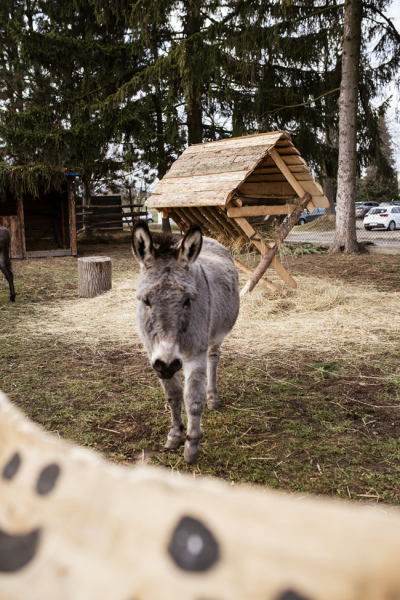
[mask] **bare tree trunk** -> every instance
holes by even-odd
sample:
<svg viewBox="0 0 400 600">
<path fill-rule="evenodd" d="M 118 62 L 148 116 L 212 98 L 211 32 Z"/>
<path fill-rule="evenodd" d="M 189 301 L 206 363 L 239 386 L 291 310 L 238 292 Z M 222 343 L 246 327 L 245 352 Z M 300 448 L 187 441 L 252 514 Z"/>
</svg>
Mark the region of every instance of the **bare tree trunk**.
<svg viewBox="0 0 400 600">
<path fill-rule="evenodd" d="M 328 216 L 334 216 L 335 214 L 334 198 L 333 189 L 332 179 L 330 177 L 326 177 L 324 180 L 324 186 L 323 184 L 324 193 L 329 202 L 329 206 L 330 207 L 325 210 L 325 215 Z"/>
<path fill-rule="evenodd" d="M 342 54 L 342 77 L 339 104 L 339 157 L 337 203 L 336 231 L 333 245 L 330 250 L 331 253 L 343 251 L 350 253 L 359 251 L 356 235 L 355 204 L 356 189 L 357 145 L 357 116 L 360 54 L 362 13 L 362 0 L 346 0 Z"/>
<path fill-rule="evenodd" d="M 190 68 L 190 81 L 186 83 L 184 90 L 187 114 L 188 142 L 189 146 L 195 144 L 202 143 L 203 139 L 203 125 L 202 120 L 203 114 L 201 100 L 201 83 L 198 75 L 196 69 Z M 188 39 L 195 34 L 200 32 L 201 26 L 199 1 L 195 2 L 190 2 L 186 5 L 187 9 L 187 13 L 184 27 L 185 35 Z M 201 41 L 197 40 L 192 42 L 188 46 L 188 53 L 198 54 L 201 46 Z"/>
</svg>

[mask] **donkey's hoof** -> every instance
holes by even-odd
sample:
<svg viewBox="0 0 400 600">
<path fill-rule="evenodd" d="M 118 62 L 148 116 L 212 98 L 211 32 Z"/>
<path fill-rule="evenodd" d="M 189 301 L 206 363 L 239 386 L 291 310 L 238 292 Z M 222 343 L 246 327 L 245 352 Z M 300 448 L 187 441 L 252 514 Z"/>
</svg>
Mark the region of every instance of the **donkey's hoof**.
<svg viewBox="0 0 400 600">
<path fill-rule="evenodd" d="M 185 461 L 189 464 L 192 464 L 196 462 L 198 458 L 200 451 L 200 446 L 199 444 L 195 446 L 192 444 L 190 445 L 186 442 L 184 450 L 184 457 Z"/>
<path fill-rule="evenodd" d="M 219 405 L 219 402 L 218 397 L 212 397 L 207 399 L 207 406 L 209 410 L 217 410 Z"/>
<path fill-rule="evenodd" d="M 176 450 L 180 446 L 182 442 L 182 438 L 180 437 L 178 437 L 174 436 L 176 437 L 167 438 L 167 440 L 164 446 L 165 449 L 174 450 Z"/>
</svg>

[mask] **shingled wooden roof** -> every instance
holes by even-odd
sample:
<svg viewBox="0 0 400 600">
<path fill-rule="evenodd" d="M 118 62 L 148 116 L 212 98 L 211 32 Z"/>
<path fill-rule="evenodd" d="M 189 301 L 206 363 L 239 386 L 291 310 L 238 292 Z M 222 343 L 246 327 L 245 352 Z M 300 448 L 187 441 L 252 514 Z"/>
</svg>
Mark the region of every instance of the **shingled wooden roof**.
<svg viewBox="0 0 400 600">
<path fill-rule="evenodd" d="M 328 208 L 329 204 L 320 185 L 314 181 L 306 162 L 294 146 L 288 133 L 279 131 L 189 146 L 175 162 L 169 171 L 155 187 L 147 205 L 154 208 L 165 208 L 203 206 L 225 206 L 236 195 L 255 198 L 263 198 L 290 199 L 297 195 L 301 196 L 306 192 L 311 193 L 313 206 Z"/>
</svg>

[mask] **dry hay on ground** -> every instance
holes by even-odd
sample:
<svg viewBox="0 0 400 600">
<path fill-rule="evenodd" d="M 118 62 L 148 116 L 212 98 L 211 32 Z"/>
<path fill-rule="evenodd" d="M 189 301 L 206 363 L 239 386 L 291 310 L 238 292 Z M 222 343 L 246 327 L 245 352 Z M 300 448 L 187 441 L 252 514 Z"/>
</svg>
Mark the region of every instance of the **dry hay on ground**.
<svg viewBox="0 0 400 600">
<path fill-rule="evenodd" d="M 355 285 L 313 276 L 296 276 L 298 283 L 297 290 L 275 295 L 258 285 L 253 292 L 241 300 L 240 314 L 235 328 L 225 342 L 224 352 L 241 353 L 248 356 L 260 356 L 278 352 L 296 352 L 304 350 L 331 353 L 353 348 L 386 347 L 400 334 L 399 292 L 380 292 L 370 286 Z M 104 343 L 142 349 L 137 330 L 135 288 L 137 273 L 124 269 L 115 274 L 112 291 L 92 299 L 70 298 L 42 304 L 35 304 L 24 318 L 24 329 L 30 337 L 50 338 L 94 347 Z M 270 270 L 268 277 L 279 286 L 281 281 Z M 247 279 L 246 275 L 239 273 L 241 288 Z"/>
</svg>

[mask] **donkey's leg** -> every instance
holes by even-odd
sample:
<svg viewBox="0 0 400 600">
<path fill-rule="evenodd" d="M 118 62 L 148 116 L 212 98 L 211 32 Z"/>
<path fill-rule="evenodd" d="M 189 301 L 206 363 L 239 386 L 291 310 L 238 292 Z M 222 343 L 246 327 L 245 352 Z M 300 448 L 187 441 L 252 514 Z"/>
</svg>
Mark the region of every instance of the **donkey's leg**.
<svg viewBox="0 0 400 600">
<path fill-rule="evenodd" d="M 164 447 L 168 449 L 175 449 L 180 446 L 182 439 L 183 424 L 182 413 L 182 408 L 183 392 L 180 374 L 176 372 L 172 379 L 168 380 L 164 379 L 160 380 L 164 390 L 165 396 L 170 408 L 171 414 L 171 428 Z"/>
<path fill-rule="evenodd" d="M 213 410 L 217 410 L 219 401 L 218 399 L 217 380 L 217 372 L 220 355 L 220 351 L 221 343 L 210 346 L 208 351 L 207 370 L 207 387 L 206 392 L 208 409 Z"/>
<path fill-rule="evenodd" d="M 4 249 L 0 254 L 0 269 L 7 281 L 9 285 L 10 295 L 10 301 L 15 302 L 15 290 L 13 282 L 13 274 L 10 268 L 8 268 L 8 264 L 9 260 L 6 258 L 5 254 Z"/>
<path fill-rule="evenodd" d="M 184 455 L 185 461 L 189 463 L 193 463 L 197 460 L 200 450 L 200 443 L 202 436 L 201 419 L 205 404 L 206 379 L 207 365 L 207 355 L 205 352 L 194 359 L 184 365 L 185 385 L 184 397 L 186 410 L 188 419 L 187 430 L 187 435 L 185 444 Z"/>
</svg>

